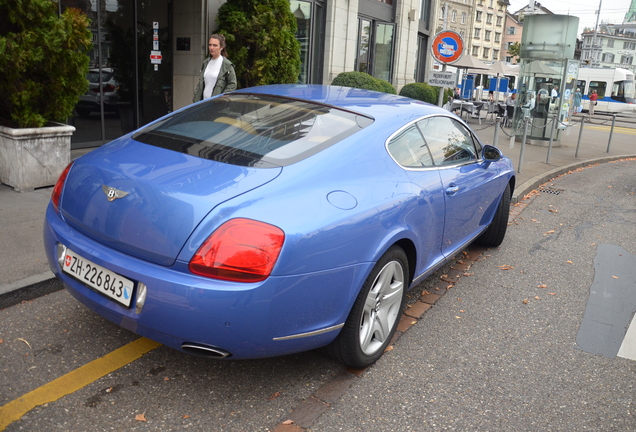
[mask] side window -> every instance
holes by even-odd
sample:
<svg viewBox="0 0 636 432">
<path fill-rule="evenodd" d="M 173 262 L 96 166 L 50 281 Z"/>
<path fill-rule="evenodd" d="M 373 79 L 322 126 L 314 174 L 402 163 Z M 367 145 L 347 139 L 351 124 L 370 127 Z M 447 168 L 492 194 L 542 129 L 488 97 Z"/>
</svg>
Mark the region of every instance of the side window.
<svg viewBox="0 0 636 432">
<path fill-rule="evenodd" d="M 389 141 L 387 147 L 390 154 L 400 166 L 416 168 L 429 167 L 433 166 L 433 162 L 427 145 L 418 129 L 415 125 L 411 126 L 401 131 Z"/>
<path fill-rule="evenodd" d="M 605 97 L 607 84 L 606 82 L 598 81 L 591 81 L 590 83 L 589 92 L 591 95 L 592 91 L 592 90 L 596 90 L 598 95 L 598 99 L 602 99 Z"/>
<path fill-rule="evenodd" d="M 480 149 L 479 143 L 475 142 L 470 132 L 461 124 L 449 117 L 440 116 L 424 119 L 417 123 L 420 128 L 432 155 L 434 163 L 438 166 L 453 165 L 477 160 Z"/>
</svg>

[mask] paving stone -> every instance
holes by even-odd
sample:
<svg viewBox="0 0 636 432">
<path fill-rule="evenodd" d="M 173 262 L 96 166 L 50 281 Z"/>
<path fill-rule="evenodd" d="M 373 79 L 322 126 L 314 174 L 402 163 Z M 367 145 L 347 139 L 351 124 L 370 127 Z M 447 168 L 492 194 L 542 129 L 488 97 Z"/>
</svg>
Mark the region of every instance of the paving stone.
<svg viewBox="0 0 636 432">
<path fill-rule="evenodd" d="M 325 412 L 329 409 L 329 405 L 312 396 L 311 396 L 296 407 L 288 417 L 297 425 L 301 427 L 308 428 Z"/>
<path fill-rule="evenodd" d="M 406 315 L 419 319 L 431 306 L 430 304 L 421 301 L 417 301 L 408 307 L 405 312 Z"/>
<path fill-rule="evenodd" d="M 321 387 L 314 393 L 314 396 L 328 404 L 331 404 L 335 402 L 349 389 L 352 384 L 356 382 L 358 378 L 354 375 L 345 371 L 343 371 L 332 380 Z"/>
</svg>

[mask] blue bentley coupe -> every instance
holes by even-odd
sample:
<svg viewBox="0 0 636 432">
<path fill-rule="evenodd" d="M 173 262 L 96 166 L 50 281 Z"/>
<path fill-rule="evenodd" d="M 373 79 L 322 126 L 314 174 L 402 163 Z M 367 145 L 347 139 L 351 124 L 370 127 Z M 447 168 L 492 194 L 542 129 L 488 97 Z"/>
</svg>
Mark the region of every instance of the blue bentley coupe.
<svg viewBox="0 0 636 432">
<path fill-rule="evenodd" d="M 134 332 L 184 352 L 214 358 L 246 359 L 281 355 L 321 348 L 335 359 L 354 367 L 366 367 L 378 359 L 390 342 L 403 310 L 406 292 L 472 242 L 495 247 L 504 240 L 515 176 L 512 164 L 497 148 L 483 144 L 460 118 L 436 106 L 394 95 L 350 88 L 313 85 L 277 85 L 243 89 L 188 106 L 93 151 L 71 163 L 61 175 L 48 206 L 44 230 L 45 248 L 52 270 L 74 297 L 97 313 Z"/>
</svg>

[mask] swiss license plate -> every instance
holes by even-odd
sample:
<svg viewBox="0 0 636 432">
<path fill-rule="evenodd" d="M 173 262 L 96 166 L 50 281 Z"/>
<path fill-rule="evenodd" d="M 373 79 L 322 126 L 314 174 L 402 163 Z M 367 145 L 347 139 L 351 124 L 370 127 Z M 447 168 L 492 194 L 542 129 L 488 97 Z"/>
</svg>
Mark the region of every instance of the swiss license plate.
<svg viewBox="0 0 636 432">
<path fill-rule="evenodd" d="M 127 307 L 130 306 L 134 286 L 134 282 L 115 273 L 82 257 L 66 247 L 62 268 L 64 272 L 74 277 L 86 285 L 105 295 Z"/>
</svg>

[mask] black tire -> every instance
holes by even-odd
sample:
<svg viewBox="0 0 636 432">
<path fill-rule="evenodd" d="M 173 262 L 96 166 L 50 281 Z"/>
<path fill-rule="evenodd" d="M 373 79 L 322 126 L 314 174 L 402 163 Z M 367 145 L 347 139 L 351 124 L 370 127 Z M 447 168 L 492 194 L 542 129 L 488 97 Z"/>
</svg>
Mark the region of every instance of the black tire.
<svg viewBox="0 0 636 432">
<path fill-rule="evenodd" d="M 477 238 L 476 243 L 483 246 L 492 247 L 497 247 L 501 245 L 505 236 L 508 224 L 511 196 L 510 186 L 508 183 L 498 205 L 494 218 L 488 228 Z"/>
<path fill-rule="evenodd" d="M 356 368 L 363 368 L 371 365 L 379 359 L 392 339 L 403 311 L 406 291 L 409 285 L 408 277 L 409 273 L 407 256 L 401 248 L 393 246 L 377 262 L 364 284 L 341 331 L 335 340 L 322 350 L 330 357 L 348 366 Z"/>
</svg>

